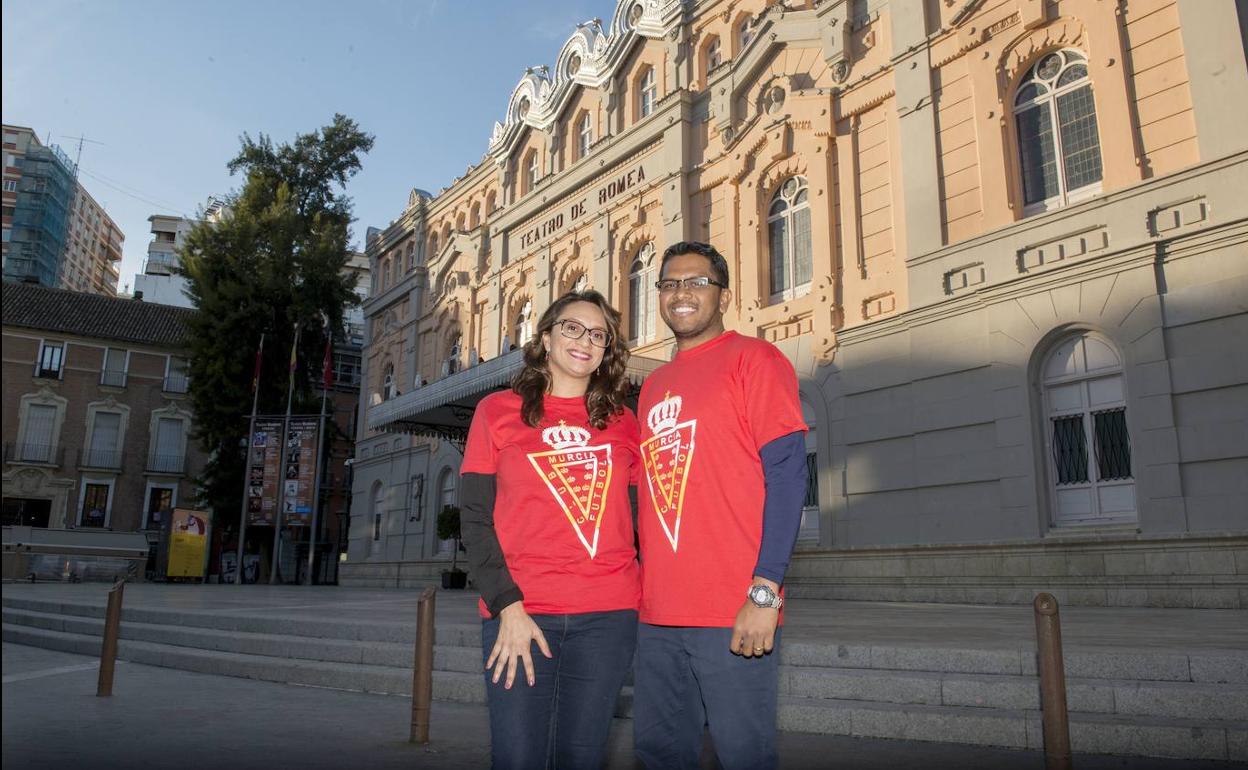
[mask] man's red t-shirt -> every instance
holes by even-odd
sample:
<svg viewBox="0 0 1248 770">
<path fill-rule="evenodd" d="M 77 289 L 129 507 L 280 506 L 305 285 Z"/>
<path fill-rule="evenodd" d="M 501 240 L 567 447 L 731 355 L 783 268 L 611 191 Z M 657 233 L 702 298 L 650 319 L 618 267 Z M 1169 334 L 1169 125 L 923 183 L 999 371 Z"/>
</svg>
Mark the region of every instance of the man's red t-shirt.
<svg viewBox="0 0 1248 770">
<path fill-rule="evenodd" d="M 478 404 L 469 432 L 460 473 L 494 474 L 496 478 L 495 529 L 511 576 L 524 595 L 524 607 L 531 614 L 568 614 L 638 608 L 640 581 L 627 486 L 639 477 L 639 430 L 635 415 L 627 408 L 600 431 L 590 425 L 583 398 L 545 397 L 541 426 L 531 428 L 521 420 L 521 396 L 510 390 L 489 395 Z M 479 603 L 482 617 L 490 617 L 483 602 Z"/>
<path fill-rule="evenodd" d="M 765 486 L 759 450 L 772 440 L 807 428 L 802 416 L 794 367 L 776 347 L 764 341 L 727 332 L 688 351 L 683 351 L 647 377 L 641 392 L 638 412 L 645 417 L 641 450 L 645 478 L 639 485 L 639 524 L 643 585 L 640 620 L 655 625 L 710 627 L 732 626 L 750 587 L 760 547 Z"/>
</svg>

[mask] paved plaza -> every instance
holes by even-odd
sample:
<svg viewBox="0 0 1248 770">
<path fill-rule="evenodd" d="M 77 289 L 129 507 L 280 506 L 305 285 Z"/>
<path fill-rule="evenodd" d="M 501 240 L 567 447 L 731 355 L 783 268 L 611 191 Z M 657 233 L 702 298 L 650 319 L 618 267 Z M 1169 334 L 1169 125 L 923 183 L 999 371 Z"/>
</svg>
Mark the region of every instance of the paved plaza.
<svg viewBox="0 0 1248 770">
<path fill-rule="evenodd" d="M 345 768 L 472 768 L 488 766 L 489 740 L 485 706 L 435 700 L 429 747 L 408 745 L 409 698 L 205 674 L 119 661 L 113 698 L 95 698 L 96 662 L 92 657 L 7 643 L 3 647 L 3 758 L 4 768 L 258 767 Z M 1027 651 L 1034 645 L 1031 607 L 869 603 L 795 599 L 788 611 L 786 641 L 832 641 L 844 645 L 889 645 Z M 133 585 L 127 585 L 125 608 L 238 618 L 278 618 L 294 627 L 326 621 L 408 629 L 414 624 L 418 591 L 250 586 Z M 1248 649 L 1248 613 L 1238 611 L 1063 608 L 1066 650 L 1196 653 Z M 784 768 L 1042 768 L 1040 752 L 955 744 L 860 738 L 783 732 L 780 752 Z M 97 584 L 6 584 L 5 596 L 75 604 L 104 604 L 108 586 Z M 1078 768 L 1228 768 L 1228 762 L 1078 756 Z M 475 597 L 467 592 L 438 591 L 437 621 L 441 629 L 476 624 Z M 610 768 L 633 768 L 629 720 L 616 720 L 611 743 Z"/>
</svg>

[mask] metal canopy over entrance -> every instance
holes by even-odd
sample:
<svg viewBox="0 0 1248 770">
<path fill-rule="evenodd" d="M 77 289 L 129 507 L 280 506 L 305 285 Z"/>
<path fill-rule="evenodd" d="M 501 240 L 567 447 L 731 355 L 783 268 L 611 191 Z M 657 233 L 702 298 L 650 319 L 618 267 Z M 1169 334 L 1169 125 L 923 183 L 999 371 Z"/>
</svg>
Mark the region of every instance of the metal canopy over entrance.
<svg viewBox="0 0 1248 770">
<path fill-rule="evenodd" d="M 523 365 L 523 350 L 516 349 L 496 358 L 442 379 L 368 409 L 366 419 L 368 429 L 397 433 L 405 433 L 448 440 L 462 447 L 476 406 L 485 396 L 507 387 L 515 374 Z M 632 386 L 629 401 L 630 407 L 635 407 L 637 395 L 646 376 L 665 362 L 635 356 L 630 358 L 626 372 Z"/>
</svg>

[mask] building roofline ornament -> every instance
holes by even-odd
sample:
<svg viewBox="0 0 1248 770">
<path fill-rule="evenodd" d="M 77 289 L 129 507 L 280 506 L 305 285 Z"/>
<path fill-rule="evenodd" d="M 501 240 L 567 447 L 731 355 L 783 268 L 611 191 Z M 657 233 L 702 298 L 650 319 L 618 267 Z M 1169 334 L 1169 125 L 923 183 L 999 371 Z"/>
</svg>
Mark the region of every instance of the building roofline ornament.
<svg viewBox="0 0 1248 770">
<path fill-rule="evenodd" d="M 603 89 L 616 74 L 639 38 L 661 39 L 677 31 L 684 18 L 684 9 L 689 0 L 617 0 L 617 6 L 606 32 L 599 18 L 580 23 L 559 51 L 553 71 L 545 66 L 528 68 L 513 90 L 502 121 L 496 121 L 491 132 L 487 155 L 500 165 L 511 155 L 526 127 L 542 131 L 550 131 L 578 86 Z"/>
</svg>

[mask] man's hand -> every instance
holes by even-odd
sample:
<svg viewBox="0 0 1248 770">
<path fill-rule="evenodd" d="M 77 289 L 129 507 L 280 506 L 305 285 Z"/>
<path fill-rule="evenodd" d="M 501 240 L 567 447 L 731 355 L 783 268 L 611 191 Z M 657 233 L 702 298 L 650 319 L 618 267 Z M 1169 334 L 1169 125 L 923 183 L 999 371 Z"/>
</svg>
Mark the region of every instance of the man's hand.
<svg viewBox="0 0 1248 770">
<path fill-rule="evenodd" d="M 736 617 L 730 644 L 730 652 L 747 657 L 761 656 L 771 652 L 774 646 L 774 638 L 779 616 L 779 609 L 758 607 L 747 597 Z M 760 584 L 767 585 L 779 594 L 779 585 L 773 581 L 762 578 L 755 577 L 751 585 Z"/>
<path fill-rule="evenodd" d="M 499 612 L 499 630 L 497 638 L 485 666 L 487 670 L 494 668 L 492 682 L 497 684 L 506 669 L 505 688 L 510 689 L 513 684 L 516 674 L 522 663 L 525 670 L 528 686 L 534 686 L 535 678 L 531 655 L 531 646 L 534 641 L 546 658 L 551 658 L 552 654 L 541 630 L 524 609 L 522 602 L 516 601 Z"/>
</svg>

